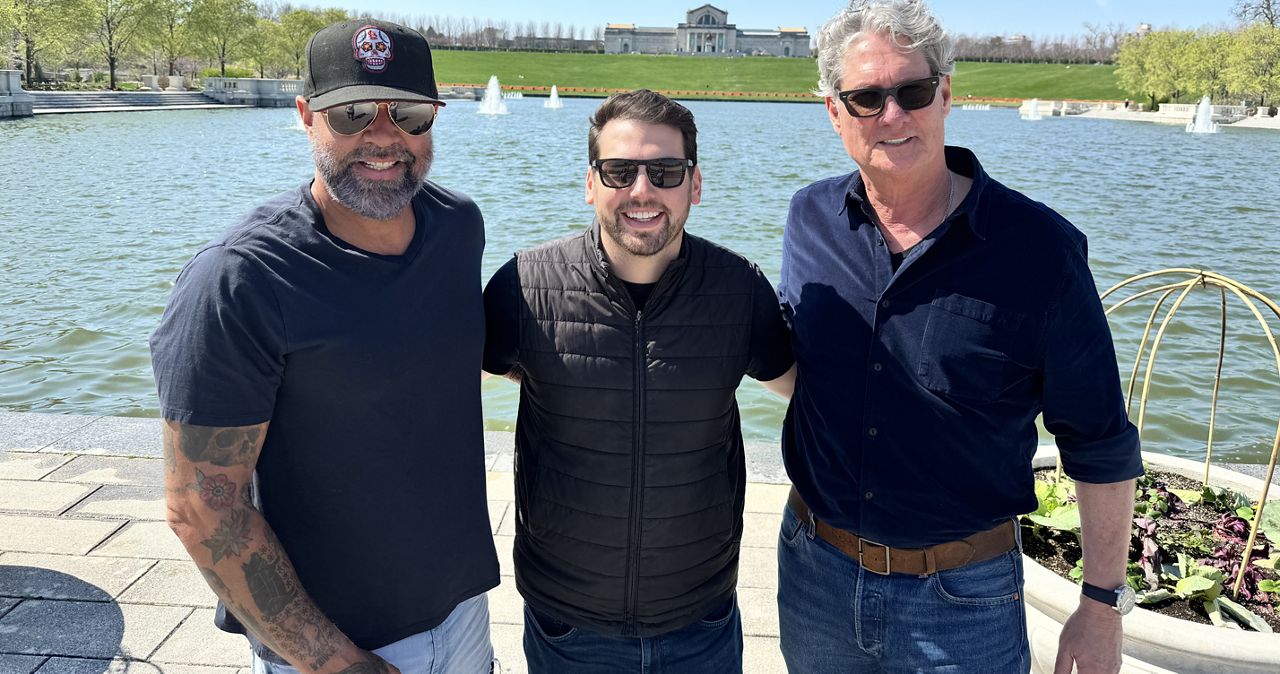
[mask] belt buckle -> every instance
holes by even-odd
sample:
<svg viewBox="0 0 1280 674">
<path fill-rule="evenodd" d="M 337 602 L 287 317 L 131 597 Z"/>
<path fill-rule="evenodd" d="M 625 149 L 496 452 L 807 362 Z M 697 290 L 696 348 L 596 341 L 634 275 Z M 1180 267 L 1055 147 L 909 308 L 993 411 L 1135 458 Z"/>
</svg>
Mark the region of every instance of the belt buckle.
<svg viewBox="0 0 1280 674">
<path fill-rule="evenodd" d="M 891 561 L 891 550 L 889 546 L 859 537 L 858 542 L 858 560 L 860 565 L 865 569 L 877 575 L 888 576 L 892 574 Z M 867 567 L 864 561 L 864 545 L 876 546 L 884 549 L 886 569 L 882 572 Z"/>
</svg>

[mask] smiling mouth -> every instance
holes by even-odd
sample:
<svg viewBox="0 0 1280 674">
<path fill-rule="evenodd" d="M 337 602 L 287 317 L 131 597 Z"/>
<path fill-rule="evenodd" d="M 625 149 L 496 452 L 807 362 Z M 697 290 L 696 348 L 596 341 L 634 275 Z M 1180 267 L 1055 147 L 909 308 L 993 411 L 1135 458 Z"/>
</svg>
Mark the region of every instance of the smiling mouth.
<svg viewBox="0 0 1280 674">
<path fill-rule="evenodd" d="M 663 214 L 659 211 L 653 210 L 624 211 L 622 214 L 630 220 L 643 224 L 647 224 L 653 222 Z"/>
<path fill-rule="evenodd" d="M 380 162 L 362 161 L 358 163 L 375 170 L 388 170 L 394 166 L 399 162 L 393 161 Z"/>
<path fill-rule="evenodd" d="M 900 146 L 912 140 L 912 137 L 907 137 L 905 138 L 894 139 L 881 141 L 881 143 L 886 145 L 893 146 Z"/>
</svg>

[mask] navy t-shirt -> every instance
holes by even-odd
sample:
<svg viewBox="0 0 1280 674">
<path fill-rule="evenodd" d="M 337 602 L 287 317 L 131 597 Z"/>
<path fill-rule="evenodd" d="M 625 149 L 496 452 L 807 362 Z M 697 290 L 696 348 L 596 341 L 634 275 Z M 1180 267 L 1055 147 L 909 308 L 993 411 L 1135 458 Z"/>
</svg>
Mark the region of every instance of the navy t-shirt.
<svg viewBox="0 0 1280 674">
<path fill-rule="evenodd" d="M 410 245 L 402 255 L 379 255 L 357 249 L 329 233 L 307 184 L 266 202 L 196 255 L 181 271 L 160 325 L 151 339 L 152 360 L 164 418 L 186 424 L 219 427 L 271 422 L 257 468 L 263 513 L 286 550 L 303 586 L 323 612 L 362 649 L 377 648 L 438 625 L 459 602 L 497 586 L 500 576 L 487 513 L 481 403 L 479 388 L 484 322 L 479 270 L 484 241 L 482 214 L 470 199 L 428 182 L 412 201 L 417 226 Z"/>
</svg>

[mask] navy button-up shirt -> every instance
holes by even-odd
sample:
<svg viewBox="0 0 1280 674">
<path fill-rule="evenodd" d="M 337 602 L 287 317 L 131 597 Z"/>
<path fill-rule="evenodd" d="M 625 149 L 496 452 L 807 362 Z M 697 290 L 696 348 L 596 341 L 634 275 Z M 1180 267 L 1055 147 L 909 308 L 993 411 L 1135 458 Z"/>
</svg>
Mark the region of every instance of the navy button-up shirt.
<svg viewBox="0 0 1280 674">
<path fill-rule="evenodd" d="M 948 146 L 945 156 L 950 170 L 975 180 L 966 198 L 946 222 L 908 252 L 896 273 L 872 213 L 859 172 L 814 183 L 793 196 L 786 225 L 779 294 L 792 328 L 799 377 L 782 433 L 785 464 L 794 485 L 818 518 L 881 543 L 899 547 L 919 547 L 961 538 L 1037 508 L 1030 462 L 1037 446 L 1036 418 L 1041 412 L 1061 451 L 1066 473 L 1079 481 L 1108 484 L 1142 474 L 1137 432 L 1126 415 L 1111 335 L 1087 261 L 1086 237 L 1057 213 L 988 177 L 970 151 Z"/>
</svg>

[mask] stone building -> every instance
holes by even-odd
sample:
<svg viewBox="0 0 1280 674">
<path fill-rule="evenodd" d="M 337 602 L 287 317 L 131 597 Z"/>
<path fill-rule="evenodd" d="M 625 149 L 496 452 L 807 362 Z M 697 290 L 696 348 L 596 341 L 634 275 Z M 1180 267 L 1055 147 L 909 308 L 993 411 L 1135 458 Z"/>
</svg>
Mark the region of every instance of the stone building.
<svg viewBox="0 0 1280 674">
<path fill-rule="evenodd" d="M 810 57 L 810 36 L 805 28 L 779 28 L 775 30 L 753 29 L 740 29 L 728 22 L 728 12 L 707 3 L 687 12 L 685 21 L 672 28 L 656 27 L 638 27 L 633 24 L 616 23 L 607 25 L 604 36 L 604 52 L 611 53 L 725 55 L 769 55 L 789 57 Z"/>
</svg>

